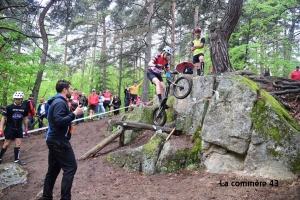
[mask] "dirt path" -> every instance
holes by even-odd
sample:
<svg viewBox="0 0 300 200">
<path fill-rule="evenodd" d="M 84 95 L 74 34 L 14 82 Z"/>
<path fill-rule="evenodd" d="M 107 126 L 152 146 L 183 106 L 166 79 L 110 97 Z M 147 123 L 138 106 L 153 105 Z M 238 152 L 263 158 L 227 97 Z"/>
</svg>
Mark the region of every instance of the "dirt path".
<svg viewBox="0 0 300 200">
<path fill-rule="evenodd" d="M 202 170 L 192 171 L 188 169 L 172 174 L 145 176 L 144 174 L 129 172 L 106 162 L 106 156 L 108 152 L 119 150 L 117 140 L 102 150 L 97 157 L 78 162 L 78 169 L 74 181 L 72 191 L 72 199 L 78 200 L 121 199 L 136 200 L 145 199 L 184 199 L 272 199 L 300 199 L 300 179 L 297 181 L 279 181 L 277 187 L 268 185 L 271 180 L 253 178 L 255 177 L 243 178 L 238 175 L 226 174 L 211 174 Z M 43 183 L 47 168 L 47 160 L 48 150 L 45 143 L 45 133 L 28 138 L 24 138 L 21 150 L 21 159 L 28 163 L 24 168 L 28 170 L 29 174 L 27 183 L 14 186 L 0 191 L 0 199 L 5 200 L 31 200 L 35 199 L 37 193 L 42 190 Z M 103 133 L 107 127 L 107 119 L 91 122 L 86 122 L 77 126 L 71 141 L 77 158 L 79 157 L 103 139 Z M 150 131 L 146 131 L 132 144 L 121 148 L 130 148 L 142 145 L 147 142 L 154 133 Z M 263 187 L 231 186 L 231 184 L 238 185 L 240 181 L 253 182 L 267 182 L 267 185 Z M 54 200 L 60 199 L 60 189 L 61 173 L 57 180 L 54 190 Z M 8 150 L 4 158 L 3 163 L 13 160 L 13 145 Z M 226 184 L 227 181 L 228 186 L 221 186 Z M 2 146 L 3 140 L 0 144 Z"/>
</svg>

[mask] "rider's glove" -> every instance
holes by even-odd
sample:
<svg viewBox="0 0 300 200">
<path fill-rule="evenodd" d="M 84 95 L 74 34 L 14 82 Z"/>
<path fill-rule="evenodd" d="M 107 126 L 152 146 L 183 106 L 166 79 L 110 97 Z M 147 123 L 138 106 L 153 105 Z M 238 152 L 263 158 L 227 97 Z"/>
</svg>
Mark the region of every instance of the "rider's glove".
<svg viewBox="0 0 300 200">
<path fill-rule="evenodd" d="M 156 64 L 155 67 L 158 68 L 163 68 L 164 66 L 160 64 Z"/>
<path fill-rule="evenodd" d="M 0 136 L 1 138 L 4 134 L 3 135 L 3 130 L 0 130 Z"/>
</svg>

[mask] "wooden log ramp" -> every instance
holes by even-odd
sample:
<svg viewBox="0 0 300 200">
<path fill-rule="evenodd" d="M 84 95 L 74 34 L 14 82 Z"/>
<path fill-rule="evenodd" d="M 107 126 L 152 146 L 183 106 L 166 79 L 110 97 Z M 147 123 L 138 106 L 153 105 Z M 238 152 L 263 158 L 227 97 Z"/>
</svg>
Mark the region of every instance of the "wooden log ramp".
<svg viewBox="0 0 300 200">
<path fill-rule="evenodd" d="M 165 132 L 171 134 L 167 137 L 166 141 L 167 140 L 172 136 L 170 135 L 174 134 L 178 135 L 182 132 L 173 128 L 172 128 L 164 126 L 158 126 L 147 124 L 128 121 L 111 120 L 110 123 L 111 125 L 118 126 L 119 129 L 103 140 L 79 158 L 78 160 L 84 160 L 88 158 L 93 157 L 101 150 L 106 146 L 112 142 L 119 137 L 119 146 L 123 146 L 124 144 L 124 134 L 126 130 L 154 130 L 152 131 L 162 130 L 162 132 Z"/>
</svg>

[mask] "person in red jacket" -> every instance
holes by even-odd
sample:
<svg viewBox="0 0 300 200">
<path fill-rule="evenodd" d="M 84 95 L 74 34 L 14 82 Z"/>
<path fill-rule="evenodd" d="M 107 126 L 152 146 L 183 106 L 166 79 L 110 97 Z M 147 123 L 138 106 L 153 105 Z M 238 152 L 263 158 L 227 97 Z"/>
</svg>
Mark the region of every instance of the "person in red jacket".
<svg viewBox="0 0 300 200">
<path fill-rule="evenodd" d="M 92 89 L 92 94 L 89 95 L 88 100 L 89 104 L 90 116 L 90 121 L 93 121 L 93 117 L 95 114 L 96 110 L 99 100 L 97 93 L 96 95 L 96 90 L 94 89 Z"/>
<path fill-rule="evenodd" d="M 26 99 L 23 103 L 27 107 L 28 111 L 28 130 L 32 130 L 34 129 L 33 125 L 34 121 L 34 117 L 36 114 L 35 110 L 34 95 L 32 94 L 30 94 L 30 96 L 27 101 Z M 30 132 L 28 135 L 29 136 L 31 136 Z"/>
<path fill-rule="evenodd" d="M 299 68 L 300 68 L 299 66 L 296 66 L 296 70 L 291 73 L 290 78 L 291 79 L 300 81 L 300 72 Z"/>
</svg>

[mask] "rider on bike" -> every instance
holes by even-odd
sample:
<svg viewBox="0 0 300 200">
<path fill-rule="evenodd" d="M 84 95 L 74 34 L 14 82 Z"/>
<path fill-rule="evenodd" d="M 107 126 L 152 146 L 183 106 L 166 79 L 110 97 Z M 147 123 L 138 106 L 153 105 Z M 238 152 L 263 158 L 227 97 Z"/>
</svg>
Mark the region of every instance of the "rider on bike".
<svg viewBox="0 0 300 200">
<path fill-rule="evenodd" d="M 172 55 L 173 55 L 173 51 L 169 46 L 165 46 L 161 54 L 154 56 L 148 64 L 149 67 L 147 71 L 147 76 L 150 81 L 154 84 L 156 85 L 156 92 L 159 99 L 160 104 L 161 103 L 164 96 L 165 85 L 161 76 L 161 75 L 164 71 L 164 68 L 168 73 L 172 73 L 169 68 L 168 65 L 168 57 Z"/>
</svg>

